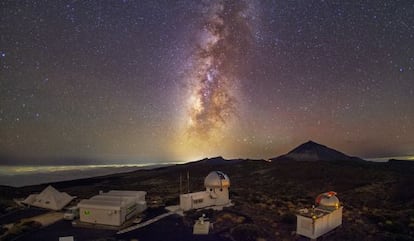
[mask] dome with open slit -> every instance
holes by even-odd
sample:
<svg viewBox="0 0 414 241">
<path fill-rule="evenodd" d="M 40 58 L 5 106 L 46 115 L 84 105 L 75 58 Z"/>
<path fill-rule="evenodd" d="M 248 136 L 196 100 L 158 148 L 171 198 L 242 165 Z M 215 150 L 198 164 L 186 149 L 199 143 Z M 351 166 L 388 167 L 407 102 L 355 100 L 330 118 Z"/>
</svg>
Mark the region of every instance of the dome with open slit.
<svg viewBox="0 0 414 241">
<path fill-rule="evenodd" d="M 229 187 L 230 185 L 230 180 L 228 176 L 222 172 L 220 171 L 212 171 L 214 172 L 210 172 L 205 179 L 204 182 L 205 187 L 210 188 L 218 188 Z"/>
</svg>

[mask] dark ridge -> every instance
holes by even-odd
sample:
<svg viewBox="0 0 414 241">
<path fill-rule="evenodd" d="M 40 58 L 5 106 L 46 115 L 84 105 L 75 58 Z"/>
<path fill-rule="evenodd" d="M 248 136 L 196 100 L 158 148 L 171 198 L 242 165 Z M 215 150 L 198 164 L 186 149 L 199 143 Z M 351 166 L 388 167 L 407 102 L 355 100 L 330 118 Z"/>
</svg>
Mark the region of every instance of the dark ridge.
<svg viewBox="0 0 414 241">
<path fill-rule="evenodd" d="M 302 144 L 292 150 L 286 154 L 272 159 L 270 160 L 282 160 L 305 161 L 333 161 L 337 160 L 346 161 L 364 161 L 362 158 L 349 156 L 341 152 L 336 150 L 312 141 L 307 142 Z"/>
<path fill-rule="evenodd" d="M 395 159 L 389 159 L 388 162 L 401 163 L 406 162 L 410 162 L 410 160 Z"/>
<path fill-rule="evenodd" d="M 195 164 L 202 164 L 215 165 L 219 165 L 224 164 L 233 163 L 233 164 L 241 162 L 241 160 L 237 159 L 229 159 L 231 160 L 225 159 L 221 156 L 216 156 L 218 157 L 206 158 L 197 161 L 191 162 L 190 162 L 183 165 L 190 164 L 190 165 Z"/>
</svg>

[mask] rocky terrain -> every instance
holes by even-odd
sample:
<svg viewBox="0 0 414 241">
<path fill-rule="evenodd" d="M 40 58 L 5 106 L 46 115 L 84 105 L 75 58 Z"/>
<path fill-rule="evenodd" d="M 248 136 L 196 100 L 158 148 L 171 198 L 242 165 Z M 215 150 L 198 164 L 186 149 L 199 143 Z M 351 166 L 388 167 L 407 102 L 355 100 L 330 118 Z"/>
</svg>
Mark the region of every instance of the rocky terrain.
<svg viewBox="0 0 414 241">
<path fill-rule="evenodd" d="M 313 142 L 308 142 L 284 156 L 273 158 L 271 162 L 262 160 L 228 160 L 218 157 L 180 165 L 93 178 L 54 183 L 53 187 L 84 199 L 97 194 L 99 190 L 121 189 L 144 190 L 148 192 L 147 201 L 152 209 L 178 203 L 180 174 L 185 177 L 188 171 L 190 175 L 190 191 L 204 190 L 203 179 L 210 171 L 221 170 L 231 178 L 230 196 L 235 205 L 222 211 L 204 211 L 214 224 L 213 234 L 225 240 L 304 240 L 296 234 L 296 211 L 301 208 L 310 207 L 318 194 L 327 191 L 336 191 L 344 208 L 343 225 L 331 233 L 323 237 L 323 240 L 414 240 L 414 193 L 412 189 L 414 182 L 414 163 L 407 161 L 399 161 L 395 160 L 383 163 L 370 162 L 344 154 Z M 2 213 L 10 212 L 12 204 L 11 199 L 17 197 L 23 197 L 33 192 L 40 192 L 47 184 L 18 188 L 0 187 L 0 208 Z M 180 221 L 190 228 L 200 213 L 190 212 Z M 118 240 L 116 236 L 110 236 L 98 240 Z M 302 160 L 298 157 L 304 154 L 313 158 Z"/>
</svg>

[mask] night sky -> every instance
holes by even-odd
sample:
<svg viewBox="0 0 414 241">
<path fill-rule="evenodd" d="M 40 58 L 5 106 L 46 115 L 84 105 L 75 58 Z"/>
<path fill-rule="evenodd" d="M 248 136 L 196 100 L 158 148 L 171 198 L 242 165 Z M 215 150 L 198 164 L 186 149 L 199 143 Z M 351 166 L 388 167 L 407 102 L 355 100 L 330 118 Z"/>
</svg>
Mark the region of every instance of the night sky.
<svg viewBox="0 0 414 241">
<path fill-rule="evenodd" d="M 308 140 L 314 140 L 352 155 L 371 157 L 414 155 L 414 1 L 382 0 L 348 1 L 338 0 L 206 1 L 149 1 L 89 1 L 33 0 L 22 1 L 6 0 L 0 2 L 0 152 L 1 158 L 55 163 L 68 159 L 103 160 L 109 163 L 184 161 L 220 155 L 229 158 L 267 158 L 277 156 Z"/>
</svg>

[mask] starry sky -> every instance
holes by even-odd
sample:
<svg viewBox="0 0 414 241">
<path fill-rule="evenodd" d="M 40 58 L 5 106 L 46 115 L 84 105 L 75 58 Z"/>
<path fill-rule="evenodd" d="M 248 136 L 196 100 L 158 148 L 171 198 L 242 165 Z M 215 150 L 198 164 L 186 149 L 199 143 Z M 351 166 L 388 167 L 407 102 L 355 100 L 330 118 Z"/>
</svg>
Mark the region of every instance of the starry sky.
<svg viewBox="0 0 414 241">
<path fill-rule="evenodd" d="M 97 160 L 107 163 L 135 162 L 149 163 L 196 160 L 200 158 L 221 155 L 227 158 L 268 158 L 277 156 L 308 140 L 313 140 L 352 155 L 371 157 L 414 155 L 414 0 L 367 0 L 361 1 L 323 0 L 265 0 L 261 1 L 181 0 L 46 1 L 31 0 L 23 1 L 0 1 L 0 159 L 25 163 L 64 163 L 70 160 Z"/>
</svg>

